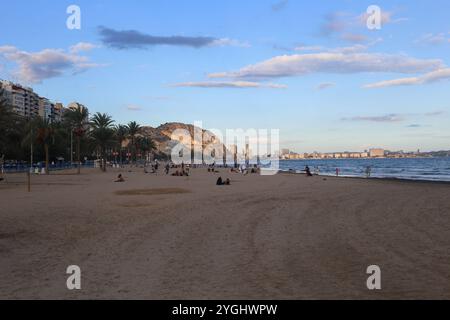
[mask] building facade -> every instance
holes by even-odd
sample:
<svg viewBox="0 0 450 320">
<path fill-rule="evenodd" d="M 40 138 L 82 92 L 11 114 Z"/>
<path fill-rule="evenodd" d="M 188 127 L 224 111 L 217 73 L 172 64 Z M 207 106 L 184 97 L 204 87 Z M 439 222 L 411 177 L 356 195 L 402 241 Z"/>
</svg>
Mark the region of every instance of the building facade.
<svg viewBox="0 0 450 320">
<path fill-rule="evenodd" d="M 377 149 L 370 149 L 369 152 L 370 157 L 374 158 L 379 157 L 384 157 L 385 155 L 385 150 L 380 148 L 375 148 Z"/>
<path fill-rule="evenodd" d="M 5 96 L 8 102 L 12 107 L 15 113 L 28 119 L 34 118 L 38 116 L 51 122 L 57 122 L 61 121 L 65 110 L 64 106 L 60 103 L 54 103 L 45 97 L 41 97 L 30 88 L 4 80 L 0 80 L 1 89 L 4 89 Z"/>
</svg>

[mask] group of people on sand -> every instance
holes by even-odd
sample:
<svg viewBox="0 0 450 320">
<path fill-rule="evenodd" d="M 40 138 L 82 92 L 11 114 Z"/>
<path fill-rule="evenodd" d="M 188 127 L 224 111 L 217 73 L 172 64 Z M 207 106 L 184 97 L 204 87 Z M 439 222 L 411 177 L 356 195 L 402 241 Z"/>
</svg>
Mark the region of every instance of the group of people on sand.
<svg viewBox="0 0 450 320">
<path fill-rule="evenodd" d="M 234 168 L 230 168 L 230 173 L 240 173 L 246 175 L 250 173 L 260 173 L 261 170 L 259 166 L 255 165 L 248 167 L 245 165 L 243 164 L 239 166 Z"/>
<path fill-rule="evenodd" d="M 170 175 L 175 176 L 190 176 L 190 168 L 184 164 L 184 162 L 183 161 L 180 167 L 181 170 L 178 170 L 178 169 L 173 173 Z M 166 164 L 166 174 L 168 174 L 170 170 L 170 165 L 169 168 Z"/>
<path fill-rule="evenodd" d="M 176 170 L 175 172 L 170 175 L 173 176 L 189 176 L 190 174 L 189 168 L 186 168 L 184 169 L 180 171 L 181 170 Z"/>
<path fill-rule="evenodd" d="M 228 177 L 225 181 L 221 178 L 223 177 L 219 177 L 216 182 L 216 185 L 220 186 L 223 185 L 231 185 L 231 182 L 229 178 Z"/>
<path fill-rule="evenodd" d="M 188 166 L 183 163 L 180 165 L 175 165 L 169 162 L 164 166 L 165 174 L 167 175 L 176 176 L 180 177 L 185 176 L 185 177 L 190 176 L 190 166 Z M 219 186 L 224 185 L 231 185 L 231 181 L 229 178 L 223 179 L 220 175 L 215 184 Z M 151 165 L 151 173 L 156 173 L 159 167 L 159 164 L 156 160 L 155 163 Z M 125 182 L 124 176 L 120 173 L 114 182 L 120 183 Z M 220 173 L 215 168 L 215 164 L 208 166 L 208 172 Z M 257 172 L 257 167 L 251 169 L 251 173 Z M 176 171 L 170 174 L 170 168 L 176 168 Z M 147 171 L 147 167 L 144 167 L 144 173 L 150 173 Z M 234 169 L 238 172 L 245 172 L 242 170 Z M 232 168 L 232 172 L 234 172 Z"/>
</svg>

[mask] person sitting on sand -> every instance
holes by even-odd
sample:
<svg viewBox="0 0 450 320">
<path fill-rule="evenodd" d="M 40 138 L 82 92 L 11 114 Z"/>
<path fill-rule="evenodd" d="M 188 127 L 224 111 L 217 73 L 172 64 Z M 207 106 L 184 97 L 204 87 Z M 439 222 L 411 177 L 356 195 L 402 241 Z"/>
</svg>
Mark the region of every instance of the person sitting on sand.
<svg viewBox="0 0 450 320">
<path fill-rule="evenodd" d="M 176 170 L 176 172 L 171 175 L 173 176 L 182 176 L 182 173 L 178 170 Z"/>
<path fill-rule="evenodd" d="M 216 185 L 230 185 L 231 183 L 230 179 L 228 177 L 225 181 L 225 183 L 222 179 L 222 177 L 219 177 L 217 180 Z"/>
<path fill-rule="evenodd" d="M 118 179 L 114 181 L 116 182 L 125 182 L 125 180 L 122 175 L 123 174 L 119 174 L 117 178 Z"/>
</svg>

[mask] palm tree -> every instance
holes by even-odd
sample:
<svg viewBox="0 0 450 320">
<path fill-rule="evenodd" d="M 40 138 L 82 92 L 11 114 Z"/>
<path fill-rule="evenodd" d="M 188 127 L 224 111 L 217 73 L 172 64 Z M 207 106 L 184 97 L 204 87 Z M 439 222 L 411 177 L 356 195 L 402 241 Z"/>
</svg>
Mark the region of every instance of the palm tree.
<svg viewBox="0 0 450 320">
<path fill-rule="evenodd" d="M 122 163 L 122 146 L 123 142 L 127 139 L 128 133 L 128 127 L 124 125 L 117 125 L 115 128 L 115 135 L 117 140 L 119 152 L 120 160 L 121 165 Z"/>
<path fill-rule="evenodd" d="M 77 169 L 77 173 L 80 174 L 81 163 L 80 158 L 80 149 L 81 139 L 84 135 L 86 130 L 86 125 L 88 121 L 88 110 L 82 105 L 78 103 L 78 107 L 70 109 L 65 113 L 64 117 L 67 122 L 68 126 L 70 126 L 71 133 L 75 134 L 76 140 Z"/>
<path fill-rule="evenodd" d="M 137 148 L 141 154 L 143 154 L 145 159 L 147 158 L 147 154 L 152 151 L 156 149 L 156 146 L 153 140 L 147 137 L 141 137 L 141 136 L 136 139 L 136 144 Z"/>
<path fill-rule="evenodd" d="M 115 140 L 113 124 L 114 122 L 110 116 L 104 113 L 96 113 L 93 117 L 91 122 L 92 130 L 90 133 L 90 135 L 94 143 L 100 150 L 102 161 L 101 169 L 106 172 L 106 151 L 107 147 L 114 144 Z"/>
<path fill-rule="evenodd" d="M 132 160 L 136 161 L 136 139 L 139 132 L 141 128 L 140 125 L 133 121 L 128 124 L 128 137 L 130 138 L 131 142 L 131 146 Z"/>
<path fill-rule="evenodd" d="M 49 174 L 49 145 L 54 142 L 56 131 L 53 125 L 48 119 L 44 119 L 40 117 L 37 117 L 30 120 L 28 124 L 28 132 L 24 139 L 22 143 L 27 145 L 35 141 L 39 144 L 43 146 L 44 150 L 45 160 L 45 168 L 46 174 Z"/>
</svg>

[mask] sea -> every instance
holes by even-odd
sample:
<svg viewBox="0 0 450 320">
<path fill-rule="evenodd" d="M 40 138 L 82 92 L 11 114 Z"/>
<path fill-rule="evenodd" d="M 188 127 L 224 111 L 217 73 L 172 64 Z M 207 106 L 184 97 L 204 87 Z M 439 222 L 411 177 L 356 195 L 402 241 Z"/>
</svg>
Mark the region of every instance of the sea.
<svg viewBox="0 0 450 320">
<path fill-rule="evenodd" d="M 281 171 L 288 171 L 296 173 L 303 173 L 306 166 L 309 166 L 312 173 L 327 176 L 335 176 L 337 167 L 339 170 L 339 175 L 346 177 L 366 177 L 366 167 L 371 166 L 371 178 L 389 178 L 415 180 L 436 181 L 446 181 L 450 182 L 450 157 L 438 157 L 434 158 L 382 158 L 360 159 L 312 159 L 290 160 L 280 160 L 279 165 Z"/>
</svg>

